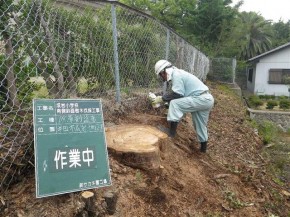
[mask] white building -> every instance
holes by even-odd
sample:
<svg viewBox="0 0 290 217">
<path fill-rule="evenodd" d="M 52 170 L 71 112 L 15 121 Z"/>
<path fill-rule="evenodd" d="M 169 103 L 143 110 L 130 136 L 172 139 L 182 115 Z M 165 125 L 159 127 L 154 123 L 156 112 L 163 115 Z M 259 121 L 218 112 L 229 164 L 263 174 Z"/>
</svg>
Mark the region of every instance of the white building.
<svg viewBox="0 0 290 217">
<path fill-rule="evenodd" d="M 285 77 L 290 76 L 290 42 L 264 53 L 252 58 L 247 61 L 251 64 L 247 71 L 247 89 L 251 92 L 258 95 L 272 95 L 279 96 L 283 95 L 288 97 L 290 93 L 290 84 L 286 85 L 285 81 Z"/>
</svg>

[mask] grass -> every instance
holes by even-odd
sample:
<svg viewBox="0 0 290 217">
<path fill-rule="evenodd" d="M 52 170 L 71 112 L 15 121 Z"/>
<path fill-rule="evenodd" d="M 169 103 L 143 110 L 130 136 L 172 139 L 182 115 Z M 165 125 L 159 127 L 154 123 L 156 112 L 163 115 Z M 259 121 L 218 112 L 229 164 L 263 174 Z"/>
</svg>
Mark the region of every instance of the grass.
<svg viewBox="0 0 290 217">
<path fill-rule="evenodd" d="M 225 196 L 225 200 L 226 199 L 228 203 L 230 208 L 233 209 L 240 209 L 244 207 L 250 206 L 254 206 L 254 203 L 245 202 L 241 201 L 235 193 L 227 189 L 227 190 L 224 191 Z"/>
<path fill-rule="evenodd" d="M 281 186 L 286 186 L 287 184 L 290 180 L 290 135 L 285 133 L 279 132 L 278 135 L 277 140 L 272 142 L 272 145 L 269 147 L 266 146 L 263 151 L 263 155 L 267 157 L 267 159 L 270 159 L 270 162 L 267 169 L 268 169 L 273 176 L 272 178 L 275 183 Z"/>
<path fill-rule="evenodd" d="M 264 144 L 268 144 L 276 140 L 278 136 L 278 128 L 273 122 L 269 121 L 263 121 L 259 126 L 258 124 L 258 129 L 259 133 L 262 137 Z"/>
<path fill-rule="evenodd" d="M 136 181 L 140 183 L 141 182 L 143 181 L 143 177 L 142 173 L 138 170 L 137 170 L 135 175 L 136 179 Z"/>
<path fill-rule="evenodd" d="M 262 155 L 269 161 L 267 168 L 268 172 L 272 175 L 272 180 L 277 184 L 281 186 L 286 186 L 290 181 L 290 129 L 286 132 L 279 130 L 275 124 L 269 121 L 265 121 L 259 125 L 256 121 L 251 121 L 252 126 L 258 130 L 258 132 L 262 139 L 265 145 L 262 151 Z"/>
</svg>

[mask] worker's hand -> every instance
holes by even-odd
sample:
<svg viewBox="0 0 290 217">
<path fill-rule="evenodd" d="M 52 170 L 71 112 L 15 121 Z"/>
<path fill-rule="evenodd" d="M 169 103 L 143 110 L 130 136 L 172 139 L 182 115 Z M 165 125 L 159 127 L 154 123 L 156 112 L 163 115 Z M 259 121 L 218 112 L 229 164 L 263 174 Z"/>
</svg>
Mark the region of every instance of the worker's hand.
<svg viewBox="0 0 290 217">
<path fill-rule="evenodd" d="M 156 95 L 154 93 L 150 92 L 149 93 L 149 99 L 152 103 L 156 98 Z"/>
<path fill-rule="evenodd" d="M 152 105 L 155 109 L 156 108 L 160 107 L 160 104 L 163 102 L 162 97 L 163 96 L 156 96 L 156 98 L 152 101 Z"/>
</svg>

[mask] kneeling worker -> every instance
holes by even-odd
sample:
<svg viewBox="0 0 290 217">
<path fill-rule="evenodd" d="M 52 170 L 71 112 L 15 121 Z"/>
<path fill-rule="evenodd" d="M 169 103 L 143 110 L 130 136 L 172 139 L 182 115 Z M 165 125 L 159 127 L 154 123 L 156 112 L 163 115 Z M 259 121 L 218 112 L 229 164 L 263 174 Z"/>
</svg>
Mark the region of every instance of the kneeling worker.
<svg viewBox="0 0 290 217">
<path fill-rule="evenodd" d="M 205 84 L 194 75 L 187 72 L 183 70 L 179 69 L 166 60 L 159 60 L 155 65 L 155 73 L 161 77 L 163 81 L 172 82 L 172 91 L 161 96 L 157 96 L 153 101 L 154 104 L 165 102 L 169 102 L 169 108 L 167 116 L 167 120 L 170 124 L 170 130 L 169 137 L 174 137 L 175 136 L 178 123 L 181 119 L 185 113 L 190 112 L 192 116 L 193 125 L 196 131 L 198 140 L 201 144 L 200 151 L 205 153 L 207 148 L 208 134 L 207 125 L 210 112 L 213 107 L 214 103 L 214 97 L 210 94 L 209 89 Z"/>
</svg>

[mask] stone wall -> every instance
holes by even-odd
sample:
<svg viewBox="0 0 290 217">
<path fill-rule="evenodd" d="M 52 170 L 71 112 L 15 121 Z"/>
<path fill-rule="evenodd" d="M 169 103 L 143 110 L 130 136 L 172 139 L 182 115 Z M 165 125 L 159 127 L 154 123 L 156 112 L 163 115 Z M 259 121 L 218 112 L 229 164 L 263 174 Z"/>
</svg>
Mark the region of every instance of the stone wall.
<svg viewBox="0 0 290 217">
<path fill-rule="evenodd" d="M 277 126 L 283 130 L 285 132 L 289 130 L 290 128 L 290 112 L 274 111 L 268 111 L 254 110 L 250 108 L 247 109 L 250 115 L 250 118 L 253 119 L 259 123 L 260 123 L 266 120 L 277 124 Z"/>
</svg>

